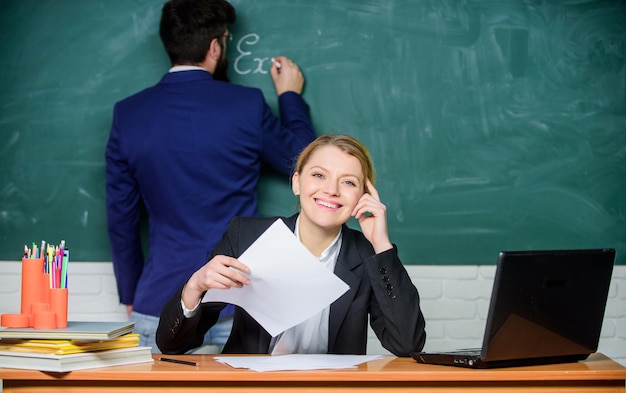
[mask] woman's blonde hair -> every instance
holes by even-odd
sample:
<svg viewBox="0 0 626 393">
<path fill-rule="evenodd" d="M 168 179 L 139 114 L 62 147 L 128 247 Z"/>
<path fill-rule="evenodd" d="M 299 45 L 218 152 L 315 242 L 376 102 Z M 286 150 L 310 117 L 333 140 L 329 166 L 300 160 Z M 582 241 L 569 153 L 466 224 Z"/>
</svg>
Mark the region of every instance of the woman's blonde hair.
<svg viewBox="0 0 626 393">
<path fill-rule="evenodd" d="M 304 167 L 309 160 L 312 154 L 319 148 L 325 146 L 335 146 L 344 152 L 358 159 L 361 165 L 363 171 L 364 179 L 369 179 L 374 185 L 375 175 L 374 166 L 368 149 L 358 140 L 348 135 L 341 135 L 325 134 L 317 138 L 306 147 L 299 155 L 295 164 L 294 173 L 301 173 Z M 368 191 L 366 185 L 364 191 Z"/>
</svg>

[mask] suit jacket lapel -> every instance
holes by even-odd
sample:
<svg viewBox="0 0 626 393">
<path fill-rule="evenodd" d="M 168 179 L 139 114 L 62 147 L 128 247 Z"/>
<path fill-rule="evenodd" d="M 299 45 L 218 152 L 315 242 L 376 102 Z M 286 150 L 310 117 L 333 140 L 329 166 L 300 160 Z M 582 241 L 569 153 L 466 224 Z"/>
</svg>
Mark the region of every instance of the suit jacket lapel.
<svg viewBox="0 0 626 393">
<path fill-rule="evenodd" d="M 329 321 L 329 339 L 328 348 L 329 352 L 333 352 L 339 329 L 346 317 L 349 308 L 359 288 L 360 279 L 351 271 L 362 263 L 358 249 L 352 232 L 344 225 L 342 229 L 343 233 L 342 241 L 342 245 L 335 268 L 334 273 L 351 288 L 331 305 Z"/>
<path fill-rule="evenodd" d="M 295 214 L 290 217 L 284 218 L 282 218 L 283 221 L 290 230 L 295 233 L 295 227 L 298 215 L 299 214 Z"/>
</svg>

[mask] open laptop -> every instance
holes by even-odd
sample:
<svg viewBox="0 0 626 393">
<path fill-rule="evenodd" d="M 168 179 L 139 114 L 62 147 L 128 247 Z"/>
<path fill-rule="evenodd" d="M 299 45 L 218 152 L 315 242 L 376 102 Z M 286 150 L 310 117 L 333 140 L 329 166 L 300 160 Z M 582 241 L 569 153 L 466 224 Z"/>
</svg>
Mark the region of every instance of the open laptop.
<svg viewBox="0 0 626 393">
<path fill-rule="evenodd" d="M 584 359 L 597 350 L 615 257 L 615 249 L 589 249 L 585 250 L 520 251 L 503 251 L 499 254 L 483 341 L 482 348 L 441 352 L 416 352 L 410 354 L 418 363 L 446 365 L 473 368 L 507 367 L 555 363 L 572 362 Z"/>
</svg>

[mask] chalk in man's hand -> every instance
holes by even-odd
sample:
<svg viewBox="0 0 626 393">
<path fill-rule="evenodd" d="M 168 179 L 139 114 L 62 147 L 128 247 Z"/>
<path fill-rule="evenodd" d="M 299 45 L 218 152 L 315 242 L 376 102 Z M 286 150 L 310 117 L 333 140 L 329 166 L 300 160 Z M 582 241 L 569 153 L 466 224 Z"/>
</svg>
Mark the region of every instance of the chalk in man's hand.
<svg viewBox="0 0 626 393">
<path fill-rule="evenodd" d="M 278 69 L 280 69 L 282 66 L 282 64 L 276 60 L 276 59 L 272 57 L 271 60 L 273 64 L 275 64 Z"/>
</svg>

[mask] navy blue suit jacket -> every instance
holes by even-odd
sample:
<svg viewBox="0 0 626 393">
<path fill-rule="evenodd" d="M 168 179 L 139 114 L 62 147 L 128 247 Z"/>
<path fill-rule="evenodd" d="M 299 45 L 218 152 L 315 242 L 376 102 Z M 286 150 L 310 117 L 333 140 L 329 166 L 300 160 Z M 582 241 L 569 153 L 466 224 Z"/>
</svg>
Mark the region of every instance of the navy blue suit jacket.
<svg viewBox="0 0 626 393">
<path fill-rule="evenodd" d="M 289 174 L 294 160 L 301 150 L 315 138 L 306 103 L 299 94 L 288 92 L 279 96 L 280 121 L 271 111 L 260 90 L 214 80 L 210 73 L 202 70 L 170 72 L 157 84 L 115 104 L 112 128 L 106 150 L 106 175 L 108 230 L 115 273 L 121 303 L 134 305 L 133 310 L 158 317 L 164 304 L 187 278 L 208 260 L 209 254 L 223 234 L 231 218 L 238 215 L 253 216 L 257 214 L 256 188 L 262 160 L 284 174 Z M 149 256 L 144 261 L 138 225 L 142 203 L 147 211 L 149 219 Z"/>
<path fill-rule="evenodd" d="M 423 347 L 426 339 L 425 322 L 420 306 L 419 294 L 398 257 L 396 248 L 379 254 L 375 253 L 372 246 L 362 233 L 343 225 L 342 244 L 334 272 L 351 288 L 330 305 L 328 354 L 366 354 L 368 316 L 373 329 L 384 348 L 398 356 L 409 356 L 409 352 L 420 351 Z M 185 318 L 181 304 L 182 286 L 163 309 L 156 335 L 156 342 L 162 352 L 179 354 L 201 345 L 205 332 L 216 322 L 223 303 L 202 303 L 197 313 L 192 318 Z M 222 353 L 268 353 L 271 337 L 250 315 L 236 306 L 231 334 Z M 212 254 L 239 257 L 277 218 L 236 218 L 230 224 L 226 233 Z M 294 232 L 297 215 L 282 220 Z"/>
</svg>

